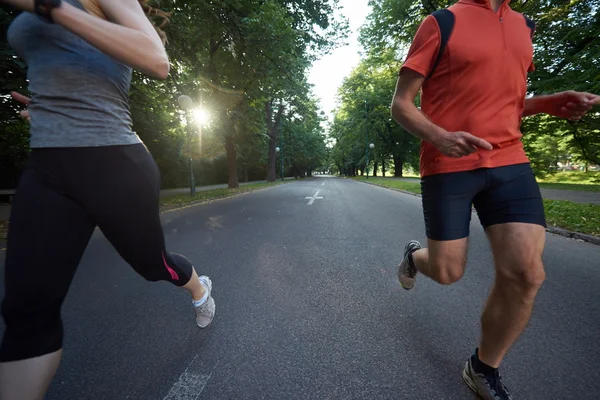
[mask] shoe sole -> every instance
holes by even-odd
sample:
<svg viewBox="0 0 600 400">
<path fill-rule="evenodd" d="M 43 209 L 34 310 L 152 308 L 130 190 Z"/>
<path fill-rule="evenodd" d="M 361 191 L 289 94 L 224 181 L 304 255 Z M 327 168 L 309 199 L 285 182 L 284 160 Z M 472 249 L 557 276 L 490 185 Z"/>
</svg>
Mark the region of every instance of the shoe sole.
<svg viewBox="0 0 600 400">
<path fill-rule="evenodd" d="M 467 372 L 467 370 L 465 369 L 463 369 L 463 374 L 462 372 L 463 379 L 469 388 L 470 389 L 476 393 L 477 393 L 477 389 L 475 388 L 475 384 Z"/>
<path fill-rule="evenodd" d="M 202 276 L 206 278 L 208 291 L 208 299 L 212 298 L 212 280 L 206 276 Z M 216 304 L 213 312 L 213 316 L 209 322 L 205 325 L 203 326 L 197 323 L 197 326 L 202 329 L 204 329 L 208 327 L 213 321 L 216 314 Z M 201 282 L 204 286 L 205 282 L 201 280 Z M 213 302 L 214 304 L 214 300 L 213 298 Z"/>
<path fill-rule="evenodd" d="M 480 396 L 474 382 L 473 381 L 467 372 L 468 365 L 463 369 L 462 373 L 462 377 L 465 382 L 470 389 L 479 397 L 481 397 Z"/>
<path fill-rule="evenodd" d="M 414 288 L 414 284 L 416 279 L 413 279 L 412 285 L 409 286 L 404 284 L 401 279 L 400 267 L 402 266 L 402 263 L 408 262 L 406 255 L 408 248 L 409 244 L 413 243 L 411 242 L 410 242 L 406 244 L 404 251 L 405 256 L 402 261 L 398 267 L 397 279 L 401 287 L 406 290 L 411 290 Z M 419 248 L 421 248 L 420 245 L 419 243 Z"/>
<path fill-rule="evenodd" d="M 402 282 L 401 277 L 400 269 L 402 265 L 405 261 L 403 260 L 401 264 L 398 267 L 397 280 L 401 287 L 407 291 L 413 289 L 414 285 L 414 281 L 413 284 L 410 286 L 406 285 Z"/>
<path fill-rule="evenodd" d="M 202 329 L 204 329 L 210 326 L 212 323 L 216 314 L 216 305 L 213 312 L 213 315 L 211 319 L 207 324 L 203 326 L 198 323 L 197 324 L 198 327 Z"/>
</svg>

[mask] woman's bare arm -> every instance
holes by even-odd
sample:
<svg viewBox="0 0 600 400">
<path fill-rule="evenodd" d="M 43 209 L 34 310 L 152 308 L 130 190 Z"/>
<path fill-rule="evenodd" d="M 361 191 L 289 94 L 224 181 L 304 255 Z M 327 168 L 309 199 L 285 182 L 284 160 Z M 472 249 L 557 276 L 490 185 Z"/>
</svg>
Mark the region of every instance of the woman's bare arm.
<svg viewBox="0 0 600 400">
<path fill-rule="evenodd" d="M 55 23 L 59 24 L 76 34 L 100 50 L 118 61 L 155 78 L 164 79 L 168 76 L 169 68 L 169 61 L 163 44 L 155 29 L 146 16 L 141 6 L 137 0 L 97 0 L 103 13 L 111 20 L 106 21 L 79 9 L 63 1 L 61 7 L 52 10 L 52 17 Z M 34 12 L 34 0 L 0 0 L 0 2 L 8 4 L 22 10 Z"/>
</svg>

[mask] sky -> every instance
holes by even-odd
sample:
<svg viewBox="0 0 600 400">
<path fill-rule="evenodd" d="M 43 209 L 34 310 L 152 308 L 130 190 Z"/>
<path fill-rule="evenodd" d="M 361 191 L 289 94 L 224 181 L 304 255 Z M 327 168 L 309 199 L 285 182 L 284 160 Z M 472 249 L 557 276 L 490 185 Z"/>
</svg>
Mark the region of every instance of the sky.
<svg viewBox="0 0 600 400">
<path fill-rule="evenodd" d="M 358 41 L 359 29 L 364 23 L 370 11 L 368 4 L 368 0 L 340 0 L 340 5 L 344 8 L 340 11 L 349 20 L 350 28 L 350 34 L 347 40 L 349 44 L 346 46 L 338 48 L 328 55 L 314 63 L 309 74 L 309 82 L 315 85 L 314 92 L 321 101 L 321 108 L 331 120 L 331 112 L 335 106 L 337 89 L 341 84 L 344 78 L 348 76 L 353 68 L 358 65 L 360 58 L 359 52 L 361 47 Z"/>
</svg>

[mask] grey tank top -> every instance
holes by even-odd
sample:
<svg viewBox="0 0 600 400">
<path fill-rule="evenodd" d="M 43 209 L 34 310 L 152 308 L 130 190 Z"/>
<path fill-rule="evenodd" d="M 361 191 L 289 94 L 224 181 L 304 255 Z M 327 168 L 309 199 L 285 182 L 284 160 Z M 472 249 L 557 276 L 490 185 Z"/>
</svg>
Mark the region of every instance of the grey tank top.
<svg viewBox="0 0 600 400">
<path fill-rule="evenodd" d="M 90 147 L 137 144 L 142 142 L 132 129 L 128 94 L 131 82 L 132 70 L 103 53 L 78 36 L 57 24 L 51 24 L 34 14 L 25 11 L 12 22 L 7 34 L 9 43 L 28 66 L 27 76 L 32 99 L 29 109 L 31 118 L 31 148 L 61 147 Z M 78 8 L 85 10 L 78 0 L 63 0 Z"/>
</svg>

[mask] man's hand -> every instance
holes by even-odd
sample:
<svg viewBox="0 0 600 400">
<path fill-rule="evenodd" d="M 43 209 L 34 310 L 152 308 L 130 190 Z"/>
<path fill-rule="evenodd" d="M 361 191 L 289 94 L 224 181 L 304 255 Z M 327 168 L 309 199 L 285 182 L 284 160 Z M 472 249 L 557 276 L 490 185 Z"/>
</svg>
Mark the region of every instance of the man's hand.
<svg viewBox="0 0 600 400">
<path fill-rule="evenodd" d="M 438 150 L 447 156 L 454 158 L 460 158 L 476 152 L 479 148 L 488 150 L 492 150 L 493 146 L 486 141 L 467 132 L 448 132 L 438 138 L 434 144 Z"/>
<path fill-rule="evenodd" d="M 23 104 L 27 106 L 28 105 L 30 104 L 31 100 L 30 98 L 19 93 L 15 92 L 11 92 L 11 97 L 18 102 Z M 29 111 L 26 109 L 20 111 L 20 116 L 28 122 L 30 122 L 30 116 Z"/>
<path fill-rule="evenodd" d="M 545 98 L 546 102 L 546 113 L 561 118 L 569 119 L 573 121 L 577 121 L 584 117 L 590 109 L 596 105 L 600 105 L 600 96 L 589 93 L 572 91 L 565 91 L 548 96 Z"/>
</svg>

